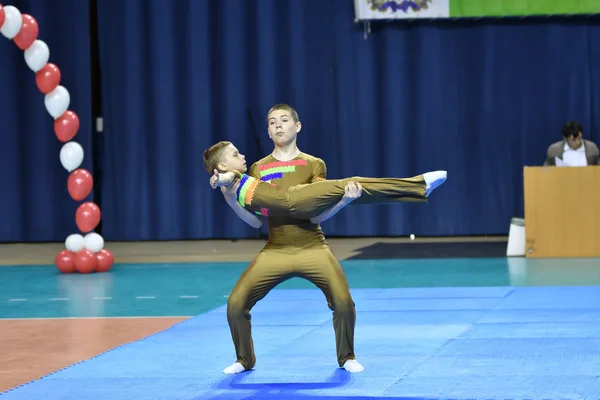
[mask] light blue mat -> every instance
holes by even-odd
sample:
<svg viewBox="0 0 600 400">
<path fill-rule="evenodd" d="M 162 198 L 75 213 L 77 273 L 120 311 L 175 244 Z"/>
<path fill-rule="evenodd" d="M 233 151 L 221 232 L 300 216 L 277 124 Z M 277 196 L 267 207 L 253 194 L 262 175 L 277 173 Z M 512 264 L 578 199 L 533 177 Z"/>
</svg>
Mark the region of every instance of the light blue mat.
<svg viewBox="0 0 600 400">
<path fill-rule="evenodd" d="M 359 359 L 366 369 L 362 374 L 349 374 L 337 367 L 331 314 L 319 290 L 274 290 L 253 310 L 253 331 L 258 362 L 254 371 L 234 376 L 224 376 L 221 370 L 235 360 L 224 307 L 218 308 L 145 339 L 121 347 L 0 395 L 0 399 L 109 399 L 113 400 L 154 399 L 363 399 L 550 400 L 600 400 L 600 287 L 524 288 L 497 288 L 371 289 L 353 291 L 357 309 L 356 350 Z"/>
</svg>

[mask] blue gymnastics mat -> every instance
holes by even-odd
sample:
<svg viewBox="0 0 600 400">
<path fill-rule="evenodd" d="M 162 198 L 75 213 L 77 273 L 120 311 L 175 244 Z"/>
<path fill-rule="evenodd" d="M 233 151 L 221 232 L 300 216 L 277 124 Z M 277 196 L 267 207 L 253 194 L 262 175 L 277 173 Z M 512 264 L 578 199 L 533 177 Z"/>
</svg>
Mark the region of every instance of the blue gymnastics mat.
<svg viewBox="0 0 600 400">
<path fill-rule="evenodd" d="M 504 288 L 421 288 L 353 290 L 357 309 L 356 348 L 359 361 L 367 368 L 363 373 L 350 374 L 337 367 L 331 314 L 319 290 L 274 290 L 253 310 L 253 325 L 257 362 L 255 370 L 235 376 L 223 376 L 222 369 L 235 361 L 224 306 L 194 318 L 147 338 L 118 348 L 2 394 L 0 399 L 109 399 L 113 400 L 196 399 L 377 399 L 546 400 L 600 400 L 600 287 L 580 287 Z"/>
</svg>

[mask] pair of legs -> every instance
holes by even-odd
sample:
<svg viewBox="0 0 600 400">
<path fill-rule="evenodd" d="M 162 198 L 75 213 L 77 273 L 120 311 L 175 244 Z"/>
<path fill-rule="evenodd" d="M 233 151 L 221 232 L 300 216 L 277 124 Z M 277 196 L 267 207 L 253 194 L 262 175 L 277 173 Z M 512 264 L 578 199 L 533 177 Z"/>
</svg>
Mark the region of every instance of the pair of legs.
<svg viewBox="0 0 600 400">
<path fill-rule="evenodd" d="M 290 215 L 295 218 L 302 219 L 309 219 L 317 216 L 337 203 L 345 195 L 345 188 L 348 182 L 360 183 L 362 190 L 362 195 L 351 203 L 351 205 L 384 204 L 402 202 L 426 202 L 431 191 L 445 181 L 446 177 L 445 171 L 437 171 L 409 178 L 377 178 L 355 177 L 336 180 L 327 180 L 301 185 L 293 186 L 287 189 L 289 194 L 288 198 Z"/>
<path fill-rule="evenodd" d="M 362 185 L 362 195 L 351 203 L 355 205 L 362 204 L 385 204 L 401 202 L 425 202 L 432 191 L 446 180 L 447 176 L 446 171 L 438 171 L 430 172 L 410 178 L 379 178 L 357 177 L 333 180 L 325 180 L 286 187 L 278 187 L 235 171 L 232 184 L 237 193 L 238 201 L 242 206 L 247 207 L 253 212 L 268 210 L 268 216 L 291 217 L 301 220 L 309 220 L 319 215 L 339 202 L 345 194 L 345 187 L 350 181 Z"/>
<path fill-rule="evenodd" d="M 359 372 L 363 368 L 355 361 L 354 346 L 354 333 L 356 317 L 355 306 L 350 293 L 347 279 L 340 264 L 328 246 L 324 244 L 316 244 L 308 248 L 281 248 L 273 249 L 265 247 L 244 272 L 236 284 L 228 300 L 227 317 L 236 352 L 237 362 L 223 371 L 230 374 L 252 369 L 256 361 L 251 330 L 251 311 L 255 304 L 266 296 L 270 290 L 280 283 L 293 277 L 304 278 L 316 285 L 325 295 L 329 307 L 333 312 L 333 323 L 335 334 L 338 364 L 351 372 Z"/>
</svg>

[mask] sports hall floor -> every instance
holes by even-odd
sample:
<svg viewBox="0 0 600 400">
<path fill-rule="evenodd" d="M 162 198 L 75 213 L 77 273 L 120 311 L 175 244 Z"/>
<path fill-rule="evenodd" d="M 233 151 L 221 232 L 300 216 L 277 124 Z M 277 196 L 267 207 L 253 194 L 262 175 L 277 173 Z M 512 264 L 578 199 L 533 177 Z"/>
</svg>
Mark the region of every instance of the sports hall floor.
<svg viewBox="0 0 600 400">
<path fill-rule="evenodd" d="M 85 275 L 60 275 L 51 264 L 62 244 L 32 245 L 0 245 L 0 399 L 148 399 L 425 399 L 600 400 L 600 259 L 539 259 L 505 258 L 506 238 L 465 238 L 418 240 L 368 238 L 364 239 L 329 239 L 347 274 L 357 307 L 356 352 L 366 371 L 350 375 L 337 367 L 331 315 L 322 294 L 306 281 L 293 279 L 275 288 L 252 312 L 257 365 L 253 371 L 235 376 L 224 376 L 221 370 L 235 360 L 224 309 L 229 293 L 242 271 L 263 245 L 264 241 L 215 241 L 152 243 L 107 243 L 118 262 L 110 273 Z"/>
</svg>

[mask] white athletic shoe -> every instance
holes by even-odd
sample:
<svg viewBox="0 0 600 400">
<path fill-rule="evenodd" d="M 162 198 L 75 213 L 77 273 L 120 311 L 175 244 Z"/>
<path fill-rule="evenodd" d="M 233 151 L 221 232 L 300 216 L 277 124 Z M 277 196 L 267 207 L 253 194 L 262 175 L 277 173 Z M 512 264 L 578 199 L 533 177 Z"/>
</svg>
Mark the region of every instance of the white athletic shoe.
<svg viewBox="0 0 600 400">
<path fill-rule="evenodd" d="M 423 174 L 426 184 L 426 192 L 425 196 L 428 197 L 432 191 L 438 187 L 446 181 L 447 177 L 447 171 L 439 170 L 441 171 L 426 172 L 428 173 Z"/>
</svg>

